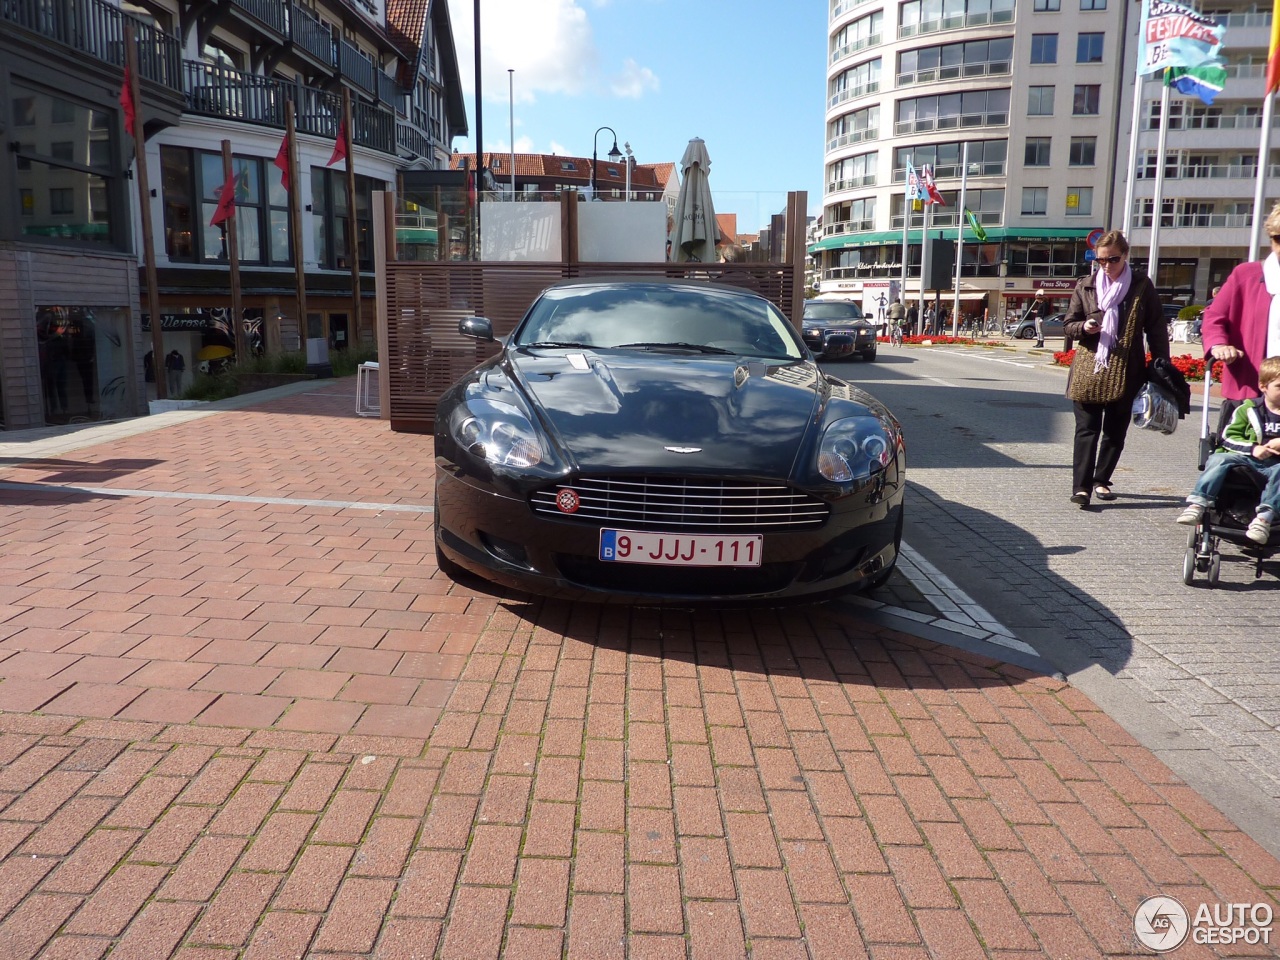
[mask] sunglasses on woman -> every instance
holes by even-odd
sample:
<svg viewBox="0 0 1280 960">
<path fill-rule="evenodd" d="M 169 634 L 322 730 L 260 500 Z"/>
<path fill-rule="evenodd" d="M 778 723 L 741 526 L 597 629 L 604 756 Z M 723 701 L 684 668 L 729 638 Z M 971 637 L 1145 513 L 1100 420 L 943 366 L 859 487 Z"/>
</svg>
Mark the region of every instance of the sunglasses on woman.
<svg viewBox="0 0 1280 960">
<path fill-rule="evenodd" d="M 1124 255 L 1114 255 L 1116 256 L 1102 257 L 1096 257 L 1097 262 L 1101 264 L 1106 265 L 1120 262 L 1124 259 Z"/>
</svg>

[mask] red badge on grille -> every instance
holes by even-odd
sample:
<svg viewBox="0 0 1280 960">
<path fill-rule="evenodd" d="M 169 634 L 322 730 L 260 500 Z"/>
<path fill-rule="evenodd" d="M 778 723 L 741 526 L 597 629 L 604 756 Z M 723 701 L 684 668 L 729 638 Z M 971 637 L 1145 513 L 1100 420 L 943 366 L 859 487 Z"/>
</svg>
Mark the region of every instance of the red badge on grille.
<svg viewBox="0 0 1280 960">
<path fill-rule="evenodd" d="M 569 514 L 575 513 L 580 508 L 580 499 L 577 493 L 571 489 L 564 488 L 558 491 L 556 500 L 556 504 L 559 510 L 564 513 Z"/>
</svg>

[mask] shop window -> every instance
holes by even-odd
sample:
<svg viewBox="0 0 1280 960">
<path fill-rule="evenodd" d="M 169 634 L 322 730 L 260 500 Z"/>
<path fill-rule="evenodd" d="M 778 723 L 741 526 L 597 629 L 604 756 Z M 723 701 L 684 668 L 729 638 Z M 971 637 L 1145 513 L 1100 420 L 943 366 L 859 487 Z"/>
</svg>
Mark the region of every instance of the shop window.
<svg viewBox="0 0 1280 960">
<path fill-rule="evenodd" d="M 348 246 L 348 232 L 352 220 L 348 206 L 345 177 L 340 171 L 314 167 L 311 172 L 312 194 L 312 220 L 316 251 L 320 266 L 326 269 L 350 269 Z M 371 196 L 373 191 L 382 189 L 382 182 L 368 177 L 356 175 L 355 228 L 357 232 L 357 253 L 361 270 L 372 270 L 372 249 L 370 241 L 372 227 L 371 210 Z"/>
<path fill-rule="evenodd" d="M 127 311 L 119 308 L 94 308 L 47 305 L 36 308 L 36 335 L 45 420 L 49 423 L 71 423 L 121 418 L 128 415 L 128 387 L 129 367 L 125 352 Z"/>
</svg>

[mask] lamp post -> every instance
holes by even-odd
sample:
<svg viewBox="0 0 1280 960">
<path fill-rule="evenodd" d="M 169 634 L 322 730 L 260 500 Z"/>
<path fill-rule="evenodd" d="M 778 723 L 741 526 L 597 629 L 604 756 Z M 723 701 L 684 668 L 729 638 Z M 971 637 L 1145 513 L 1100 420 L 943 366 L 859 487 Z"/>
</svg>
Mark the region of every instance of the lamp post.
<svg viewBox="0 0 1280 960">
<path fill-rule="evenodd" d="M 516 176 L 514 142 L 514 105 L 513 88 L 514 68 L 508 68 L 509 82 L 510 138 L 511 142 L 510 151 L 511 177 L 512 201 L 516 200 Z"/>
<path fill-rule="evenodd" d="M 616 134 L 610 126 L 600 126 L 593 136 L 593 153 L 590 185 L 592 194 L 592 200 L 597 199 L 597 145 L 599 131 L 608 130 L 613 137 L 613 144 L 607 156 L 615 163 L 621 159 L 622 155 L 618 148 Z"/>
<path fill-rule="evenodd" d="M 626 155 L 626 168 L 625 189 L 624 202 L 630 202 L 632 168 L 634 161 L 634 156 L 629 142 L 624 142 L 624 148 Z"/>
</svg>

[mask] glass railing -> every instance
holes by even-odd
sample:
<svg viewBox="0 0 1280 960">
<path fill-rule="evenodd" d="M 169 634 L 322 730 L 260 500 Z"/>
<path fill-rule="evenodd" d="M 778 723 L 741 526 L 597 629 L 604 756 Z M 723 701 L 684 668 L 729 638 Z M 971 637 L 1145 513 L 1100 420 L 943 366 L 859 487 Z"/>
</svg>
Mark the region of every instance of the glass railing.
<svg viewBox="0 0 1280 960">
<path fill-rule="evenodd" d="M 875 186 L 877 179 L 875 174 L 868 174 L 863 176 L 846 178 L 828 182 L 825 192 L 829 194 L 846 190 Z"/>
<path fill-rule="evenodd" d="M 873 1 L 871 0 L 839 0 L 841 1 L 833 5 L 830 18 L 831 22 L 837 20 L 849 11 Z"/>
<path fill-rule="evenodd" d="M 988 25 L 993 25 L 1013 22 L 1013 10 L 990 12 L 977 12 L 970 14 L 955 14 L 911 24 L 900 24 L 898 32 L 899 38 L 907 38 L 936 32 Z"/>
<path fill-rule="evenodd" d="M 1008 124 L 1008 112 L 993 113 L 967 114 L 936 118 L 921 118 L 913 120 L 895 122 L 894 130 L 896 135 L 904 135 L 921 132 L 982 126 L 1004 126 Z"/>
<path fill-rule="evenodd" d="M 827 145 L 827 151 L 830 152 L 845 146 L 878 139 L 879 133 L 877 128 L 866 128 L 848 132 L 830 140 Z"/>
<path fill-rule="evenodd" d="M 1006 75 L 1011 74 L 1011 63 L 1007 61 L 992 61 L 986 62 L 928 68 L 911 72 L 899 73 L 896 78 L 896 86 L 901 87 L 917 84 L 937 82 L 976 77 Z"/>
<path fill-rule="evenodd" d="M 857 40 L 839 48 L 831 55 L 830 62 L 834 63 L 858 52 L 880 44 L 882 39 L 881 35 L 877 33 Z"/>
<path fill-rule="evenodd" d="M 874 231 L 874 217 L 868 217 L 824 224 L 823 229 L 824 236 L 842 235 L 850 233 Z"/>
<path fill-rule="evenodd" d="M 1238 228 L 1250 226 L 1254 220 L 1252 214 L 1172 214 L 1166 213 L 1161 216 L 1161 228 Z M 1148 212 L 1135 215 L 1135 226 L 1142 228 L 1151 228 L 1153 219 L 1152 213 Z"/>
<path fill-rule="evenodd" d="M 1257 165 L 1219 164 L 1217 165 L 1199 165 L 1179 167 L 1165 170 L 1165 179 L 1187 180 L 1194 179 L 1205 179 L 1252 180 L 1257 178 Z M 1155 180 L 1155 171 L 1143 166 L 1137 171 L 1137 179 Z M 1272 164 L 1268 169 L 1268 178 L 1280 175 L 1280 164 Z"/>
<path fill-rule="evenodd" d="M 830 109 L 844 102 L 880 91 L 880 80 L 874 80 L 862 85 L 841 90 L 830 98 L 828 106 Z"/>
</svg>

